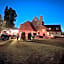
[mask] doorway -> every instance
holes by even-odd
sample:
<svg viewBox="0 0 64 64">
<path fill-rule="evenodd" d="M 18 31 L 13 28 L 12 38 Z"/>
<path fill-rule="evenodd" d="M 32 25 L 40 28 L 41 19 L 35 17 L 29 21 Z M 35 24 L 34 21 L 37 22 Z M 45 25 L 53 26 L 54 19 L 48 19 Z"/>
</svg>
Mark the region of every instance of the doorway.
<svg viewBox="0 0 64 64">
<path fill-rule="evenodd" d="M 45 32 L 43 35 L 44 38 L 45 34 Z"/>
<path fill-rule="evenodd" d="M 21 35 L 21 39 L 25 40 L 25 32 L 22 32 Z"/>
<path fill-rule="evenodd" d="M 31 33 L 28 33 L 28 40 L 31 40 Z"/>
</svg>

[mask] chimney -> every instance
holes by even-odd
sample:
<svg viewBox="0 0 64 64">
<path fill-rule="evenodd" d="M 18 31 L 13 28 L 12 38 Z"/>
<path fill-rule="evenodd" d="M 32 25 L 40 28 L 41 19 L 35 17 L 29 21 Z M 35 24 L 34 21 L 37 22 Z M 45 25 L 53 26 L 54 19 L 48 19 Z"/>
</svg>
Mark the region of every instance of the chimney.
<svg viewBox="0 0 64 64">
<path fill-rule="evenodd" d="M 40 21 L 43 21 L 43 16 L 40 16 Z"/>
<path fill-rule="evenodd" d="M 43 16 L 40 16 L 40 24 L 43 25 L 44 25 L 43 18 Z"/>
</svg>

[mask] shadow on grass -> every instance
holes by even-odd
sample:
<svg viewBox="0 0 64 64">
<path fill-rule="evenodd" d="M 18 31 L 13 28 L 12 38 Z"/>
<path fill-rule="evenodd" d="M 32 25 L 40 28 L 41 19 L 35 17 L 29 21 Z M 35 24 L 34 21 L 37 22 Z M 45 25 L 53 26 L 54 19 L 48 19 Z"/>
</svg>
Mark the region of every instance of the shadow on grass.
<svg viewBox="0 0 64 64">
<path fill-rule="evenodd" d="M 62 58 L 60 60 L 59 64 L 64 64 L 64 54 L 62 54 Z"/>
<path fill-rule="evenodd" d="M 5 43 L 6 44 L 0 45 L 0 47 L 5 47 L 9 45 L 13 40 L 10 40 Z M 3 43 L 3 42 L 2 41 L 2 43 Z"/>
<path fill-rule="evenodd" d="M 59 56 L 49 57 L 43 57 L 42 55 L 38 55 L 32 54 L 26 61 L 24 64 L 64 64 L 64 53 L 61 58 Z"/>
<path fill-rule="evenodd" d="M 64 64 L 64 55 L 63 53 L 61 59 L 56 56 L 52 57 L 54 58 L 48 57 L 43 57 L 42 55 L 36 54 L 35 53 L 33 54 L 24 62 L 19 62 L 21 63 L 18 62 L 18 64 L 22 63 L 20 64 Z M 11 58 L 7 58 L 7 56 L 1 56 L 0 59 L 0 64 L 14 64 L 13 61 L 14 60 L 10 57 Z M 58 60 L 57 61 L 57 59 L 58 59 Z M 16 62 L 16 64 L 17 64 L 17 63 Z"/>
<path fill-rule="evenodd" d="M 4 51 L 3 54 L 0 55 L 0 64 L 13 64 L 13 61 L 11 57 L 7 58 L 9 57 L 7 55 Z"/>
<path fill-rule="evenodd" d="M 27 41 L 25 42 L 30 42 L 43 44 L 51 45 L 60 47 L 64 47 L 64 44 L 62 40 L 60 41 L 62 42 L 56 41 L 52 39 L 52 41 L 48 40 L 35 40 Z"/>
<path fill-rule="evenodd" d="M 18 62 L 18 64 L 64 64 L 64 53 L 61 54 L 61 58 L 60 58 L 60 55 L 59 52 L 54 52 L 55 53 L 53 57 L 50 55 L 49 56 L 46 56 L 47 54 L 41 55 L 40 53 L 42 52 L 37 52 L 36 50 L 33 54 L 30 55 L 26 60 L 27 61 L 21 62 L 20 63 Z M 0 64 L 14 64 L 14 62 L 13 62 L 15 59 L 13 59 L 13 56 L 10 56 L 8 57 L 7 53 L 5 52 L 3 54 L 0 54 Z M 45 44 L 46 43 L 46 44 L 51 44 L 52 45 L 53 43 L 50 42 L 46 40 L 32 40 L 32 41 L 26 41 L 28 43 L 28 42 L 33 42 L 33 43 L 41 43 L 42 45 L 43 43 Z M 20 43 L 20 41 L 17 41 L 18 42 L 18 47 L 20 44 L 19 43 Z M 5 45 L 8 46 L 10 42 L 11 43 L 12 41 L 9 42 L 8 44 Z M 58 42 L 57 45 L 58 45 Z M 54 44 L 55 45 L 55 44 Z M 45 52 L 45 51 L 44 51 Z M 16 64 L 17 64 L 17 63 Z"/>
</svg>

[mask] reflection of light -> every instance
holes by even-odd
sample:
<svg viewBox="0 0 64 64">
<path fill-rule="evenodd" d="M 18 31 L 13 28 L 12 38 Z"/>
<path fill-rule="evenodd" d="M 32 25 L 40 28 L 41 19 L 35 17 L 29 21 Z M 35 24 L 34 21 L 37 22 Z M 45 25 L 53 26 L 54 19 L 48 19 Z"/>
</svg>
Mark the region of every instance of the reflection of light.
<svg viewBox="0 0 64 64">
<path fill-rule="evenodd" d="M 20 40 L 20 39 L 21 38 L 17 39 Z"/>
<path fill-rule="evenodd" d="M 15 45 L 17 41 L 18 40 L 14 39 L 13 40 L 10 45 Z"/>
<path fill-rule="evenodd" d="M 18 38 L 19 41 L 21 39 L 19 38 Z M 17 41 L 17 39 L 16 39 L 13 40 Z"/>
<path fill-rule="evenodd" d="M 47 32 L 47 35 L 49 35 L 49 32 Z"/>
</svg>

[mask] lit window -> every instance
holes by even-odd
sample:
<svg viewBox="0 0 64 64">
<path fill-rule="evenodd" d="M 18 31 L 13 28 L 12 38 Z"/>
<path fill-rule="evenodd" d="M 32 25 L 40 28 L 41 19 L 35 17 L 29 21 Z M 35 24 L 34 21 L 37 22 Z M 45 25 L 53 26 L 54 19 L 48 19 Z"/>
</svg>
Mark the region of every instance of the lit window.
<svg viewBox="0 0 64 64">
<path fill-rule="evenodd" d="M 47 32 L 47 35 L 49 35 L 49 32 Z"/>
<path fill-rule="evenodd" d="M 45 29 L 42 29 L 42 32 L 45 32 Z"/>
<path fill-rule="evenodd" d="M 51 30 L 50 26 L 49 29 L 50 30 Z"/>
<path fill-rule="evenodd" d="M 38 30 L 36 35 L 40 35 L 40 32 Z"/>
<path fill-rule="evenodd" d="M 40 32 L 38 31 L 37 35 L 40 35 Z"/>
</svg>

